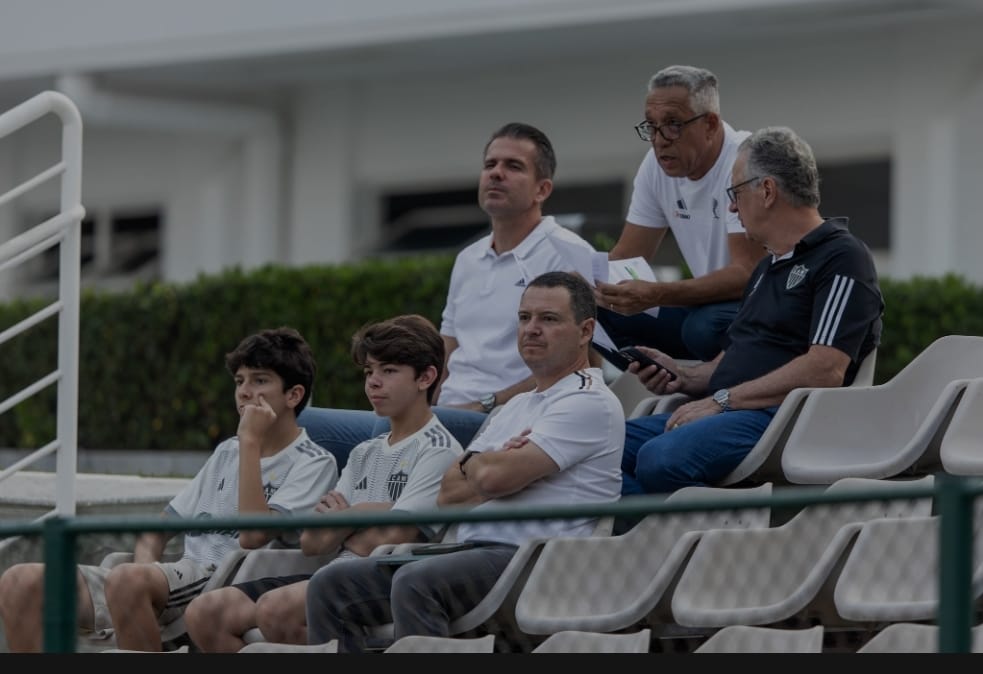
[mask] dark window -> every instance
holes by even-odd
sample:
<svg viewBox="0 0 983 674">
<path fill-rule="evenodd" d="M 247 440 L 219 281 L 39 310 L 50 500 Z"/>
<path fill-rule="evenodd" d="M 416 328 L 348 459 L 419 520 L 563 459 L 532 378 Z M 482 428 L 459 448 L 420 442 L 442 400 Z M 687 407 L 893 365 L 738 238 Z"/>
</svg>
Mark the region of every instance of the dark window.
<svg viewBox="0 0 983 674">
<path fill-rule="evenodd" d="M 124 211 L 113 213 L 110 218 L 108 237 L 108 255 L 99 252 L 96 240 L 97 224 L 93 216 L 86 217 L 81 224 L 81 266 L 83 287 L 88 283 L 111 277 L 123 278 L 138 275 L 142 278 L 156 278 L 159 272 L 152 267 L 158 260 L 160 251 L 161 219 L 159 212 L 155 210 L 141 211 Z M 55 245 L 29 263 L 28 270 L 29 283 L 46 284 L 57 280 L 59 271 L 60 246 Z M 52 216 L 48 214 L 31 220 L 27 225 L 34 226 Z M 107 259 L 98 259 L 101 254 Z"/>
<path fill-rule="evenodd" d="M 821 200 L 820 211 L 824 217 L 845 216 L 849 218 L 849 226 L 852 233 L 865 242 L 871 250 L 888 250 L 890 246 L 890 193 L 891 165 L 888 159 L 831 163 L 824 163 L 819 167 Z"/>
<path fill-rule="evenodd" d="M 487 233 L 489 228 L 488 217 L 477 204 L 477 187 L 470 186 L 440 190 L 391 194 L 383 197 L 383 223 L 381 238 L 375 249 L 381 253 L 405 253 L 459 250 Z M 544 215 L 554 215 L 561 224 L 574 230 L 593 244 L 599 233 L 615 238 L 619 235 L 624 215 L 624 185 L 619 181 L 561 186 L 556 188 L 544 205 Z"/>
</svg>

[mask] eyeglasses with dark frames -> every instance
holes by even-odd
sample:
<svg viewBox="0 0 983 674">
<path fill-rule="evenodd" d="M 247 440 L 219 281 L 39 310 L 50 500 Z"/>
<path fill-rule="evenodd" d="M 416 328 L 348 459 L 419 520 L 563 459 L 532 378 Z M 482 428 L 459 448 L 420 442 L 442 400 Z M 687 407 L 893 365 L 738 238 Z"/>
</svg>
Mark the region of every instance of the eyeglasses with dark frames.
<svg viewBox="0 0 983 674">
<path fill-rule="evenodd" d="M 736 199 L 738 192 L 742 187 L 760 179 L 761 179 L 761 176 L 756 176 L 729 187 L 725 190 L 731 204 L 736 203 Z"/>
<path fill-rule="evenodd" d="M 661 125 L 654 124 L 646 120 L 636 125 L 634 128 L 640 139 L 649 142 L 653 140 L 657 131 L 666 141 L 673 141 L 680 137 L 685 126 L 709 114 L 705 112 L 684 121 L 671 121 Z"/>
</svg>

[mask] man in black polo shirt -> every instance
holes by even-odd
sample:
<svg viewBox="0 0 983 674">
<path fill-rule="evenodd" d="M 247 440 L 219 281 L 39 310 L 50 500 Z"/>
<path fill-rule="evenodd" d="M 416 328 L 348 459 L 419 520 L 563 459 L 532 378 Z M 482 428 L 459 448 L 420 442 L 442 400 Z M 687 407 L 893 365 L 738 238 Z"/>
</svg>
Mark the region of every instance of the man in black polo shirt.
<svg viewBox="0 0 983 674">
<path fill-rule="evenodd" d="M 674 381 L 664 369 L 631 365 L 647 388 L 656 393 L 681 392 L 700 397 L 673 412 L 628 421 L 623 459 L 623 495 L 669 492 L 685 486 L 715 484 L 733 470 L 755 445 L 786 395 L 798 387 L 834 387 L 850 384 L 862 359 L 879 344 L 883 304 L 874 264 L 867 247 L 847 230 L 847 218 L 824 219 L 819 212 L 819 176 L 811 148 L 789 128 L 771 127 L 757 131 L 741 143 L 732 171 L 729 208 L 739 214 L 748 238 L 762 245 L 769 254 L 756 267 L 744 292 L 741 307 L 728 332 L 730 346 L 712 361 L 684 368 L 656 349 L 641 349 L 678 376 Z"/>
</svg>

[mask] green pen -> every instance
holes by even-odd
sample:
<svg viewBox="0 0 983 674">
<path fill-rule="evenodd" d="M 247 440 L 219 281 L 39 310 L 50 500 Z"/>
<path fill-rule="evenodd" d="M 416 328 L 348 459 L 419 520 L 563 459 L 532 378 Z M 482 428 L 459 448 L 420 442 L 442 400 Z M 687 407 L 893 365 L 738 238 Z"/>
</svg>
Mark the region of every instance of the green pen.
<svg viewBox="0 0 983 674">
<path fill-rule="evenodd" d="M 638 274 L 635 271 L 631 266 L 626 265 L 625 268 L 628 273 L 633 279 L 638 280 L 639 278 Z"/>
</svg>

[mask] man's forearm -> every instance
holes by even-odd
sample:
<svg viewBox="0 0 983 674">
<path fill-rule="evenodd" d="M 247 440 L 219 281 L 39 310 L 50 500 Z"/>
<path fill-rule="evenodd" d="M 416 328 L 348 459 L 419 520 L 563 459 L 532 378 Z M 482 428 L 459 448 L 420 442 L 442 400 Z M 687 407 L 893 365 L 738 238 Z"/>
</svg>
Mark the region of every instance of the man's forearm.
<svg viewBox="0 0 983 674">
<path fill-rule="evenodd" d="M 330 553 L 339 550 L 346 539 L 354 533 L 355 529 L 351 527 L 325 527 L 317 529 L 306 529 L 302 531 L 300 539 L 301 549 L 304 555 L 313 556 Z"/>
<path fill-rule="evenodd" d="M 465 476 L 460 470 L 459 463 L 454 461 L 442 480 L 437 500 L 438 507 L 476 505 L 485 500 L 468 482 Z"/>
<path fill-rule="evenodd" d="M 371 527 L 356 531 L 343 542 L 343 547 L 361 556 L 367 556 L 381 544 L 397 544 L 413 542 L 420 540 L 422 535 L 419 527 L 411 525 L 387 526 Z"/>
<path fill-rule="evenodd" d="M 781 404 L 790 391 L 797 388 L 816 387 L 820 388 L 842 386 L 843 378 L 850 361 L 849 356 L 833 347 L 813 346 L 810 351 L 763 376 L 738 385 L 730 389 L 730 405 L 732 409 L 760 409 Z"/>
<path fill-rule="evenodd" d="M 736 265 L 730 265 L 700 277 L 675 281 L 652 283 L 650 289 L 653 302 L 652 306 L 690 306 L 738 300 L 740 299 L 749 277 L 746 270 Z"/>
</svg>

